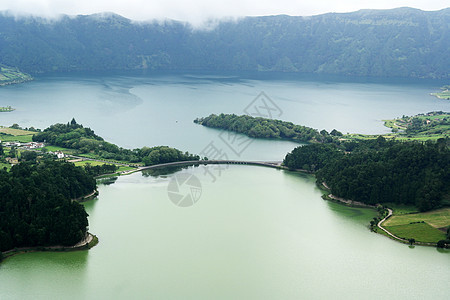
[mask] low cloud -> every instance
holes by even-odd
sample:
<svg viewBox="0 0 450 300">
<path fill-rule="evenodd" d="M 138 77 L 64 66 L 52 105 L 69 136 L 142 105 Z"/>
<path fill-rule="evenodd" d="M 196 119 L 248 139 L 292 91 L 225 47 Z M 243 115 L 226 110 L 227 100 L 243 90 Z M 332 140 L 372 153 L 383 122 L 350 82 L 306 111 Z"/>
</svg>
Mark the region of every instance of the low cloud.
<svg viewBox="0 0 450 300">
<path fill-rule="evenodd" d="M 428 10 L 435 10 L 444 8 L 448 6 L 447 0 L 381 0 L 377 1 L 343 0 L 339 1 L 331 0 L 302 1 L 282 0 L 230 0 L 226 1 L 196 0 L 187 1 L 183 0 L 81 0 L 75 1 L 71 0 L 0 0 L 0 10 L 9 10 L 15 14 L 29 14 L 47 17 L 56 17 L 61 14 L 75 15 L 80 14 L 90 14 L 102 12 L 113 12 L 134 20 L 158 20 L 171 19 L 189 22 L 196 26 L 217 18 L 284 14 L 306 16 L 330 12 L 347 12 L 367 8 L 381 9 L 408 6 Z"/>
</svg>

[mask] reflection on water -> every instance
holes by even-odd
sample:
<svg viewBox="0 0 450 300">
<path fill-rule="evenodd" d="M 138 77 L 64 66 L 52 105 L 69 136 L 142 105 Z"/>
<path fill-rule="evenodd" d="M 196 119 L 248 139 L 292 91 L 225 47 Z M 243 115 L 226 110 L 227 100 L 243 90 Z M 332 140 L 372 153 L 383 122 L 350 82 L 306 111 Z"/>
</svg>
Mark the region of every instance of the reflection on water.
<svg viewBox="0 0 450 300">
<path fill-rule="evenodd" d="M 118 177 L 116 176 L 111 176 L 113 177 L 109 177 L 101 178 L 97 179 L 97 185 L 109 185 L 113 184 L 117 181 Z"/>
<path fill-rule="evenodd" d="M 144 170 L 141 172 L 144 177 L 152 177 L 157 178 L 162 177 L 166 178 L 167 176 L 168 175 L 173 174 L 180 171 L 191 168 L 193 166 L 170 166 L 168 167 L 159 168 L 153 169 L 148 169 Z M 197 167 L 200 165 L 198 164 L 193 167 Z"/>
</svg>

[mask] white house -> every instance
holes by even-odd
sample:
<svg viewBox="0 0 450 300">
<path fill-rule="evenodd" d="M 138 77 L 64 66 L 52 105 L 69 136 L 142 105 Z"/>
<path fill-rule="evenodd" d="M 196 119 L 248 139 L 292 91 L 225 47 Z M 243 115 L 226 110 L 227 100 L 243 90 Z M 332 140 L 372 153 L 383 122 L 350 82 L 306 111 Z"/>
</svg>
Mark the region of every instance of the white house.
<svg viewBox="0 0 450 300">
<path fill-rule="evenodd" d="M 58 159 L 61 159 L 65 157 L 65 154 L 63 152 L 59 151 L 54 153 L 56 154 L 54 155 L 56 155 Z"/>
</svg>

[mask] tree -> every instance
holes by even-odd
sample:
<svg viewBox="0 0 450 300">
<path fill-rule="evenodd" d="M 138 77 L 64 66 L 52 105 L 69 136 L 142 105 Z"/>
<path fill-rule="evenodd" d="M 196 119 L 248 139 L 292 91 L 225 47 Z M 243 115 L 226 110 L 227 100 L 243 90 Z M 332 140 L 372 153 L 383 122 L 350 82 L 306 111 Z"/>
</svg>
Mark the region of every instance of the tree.
<svg viewBox="0 0 450 300">
<path fill-rule="evenodd" d="M 343 136 L 343 134 L 335 129 L 333 129 L 330 133 L 330 135 L 337 136 Z"/>
<path fill-rule="evenodd" d="M 21 160 L 26 161 L 36 161 L 37 155 L 38 154 L 34 151 L 25 151 L 21 152 Z"/>
<path fill-rule="evenodd" d="M 9 157 L 14 158 L 16 157 L 17 153 L 17 148 L 14 146 L 12 146 L 9 152 Z"/>
<path fill-rule="evenodd" d="M 410 245 L 412 245 L 416 242 L 414 238 L 410 238 L 408 241 Z"/>
<path fill-rule="evenodd" d="M 437 242 L 437 248 L 448 248 L 450 245 L 450 239 L 446 239 L 448 240 L 441 240 Z"/>
</svg>

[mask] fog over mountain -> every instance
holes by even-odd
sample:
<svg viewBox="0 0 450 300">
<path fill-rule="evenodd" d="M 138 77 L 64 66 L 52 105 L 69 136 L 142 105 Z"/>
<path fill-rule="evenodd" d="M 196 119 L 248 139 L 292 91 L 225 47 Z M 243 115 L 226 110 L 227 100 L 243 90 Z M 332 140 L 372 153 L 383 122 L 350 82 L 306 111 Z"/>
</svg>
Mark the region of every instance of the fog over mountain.
<svg viewBox="0 0 450 300">
<path fill-rule="evenodd" d="M 115 14 L 80 15 L 75 17 L 63 16 L 58 19 L 50 20 L 37 17 L 25 17 L 17 18 L 7 13 L 0 14 L 0 64 L 17 67 L 23 71 L 33 73 L 56 71 L 124 70 L 135 69 L 169 70 L 262 71 L 303 72 L 368 76 L 399 77 L 450 78 L 450 9 L 427 12 L 410 8 L 400 8 L 388 10 L 363 10 L 351 13 L 332 13 L 309 17 L 282 16 L 248 17 L 215 23 L 208 29 L 193 28 L 190 24 L 176 21 L 152 22 L 136 22 Z"/>
</svg>

